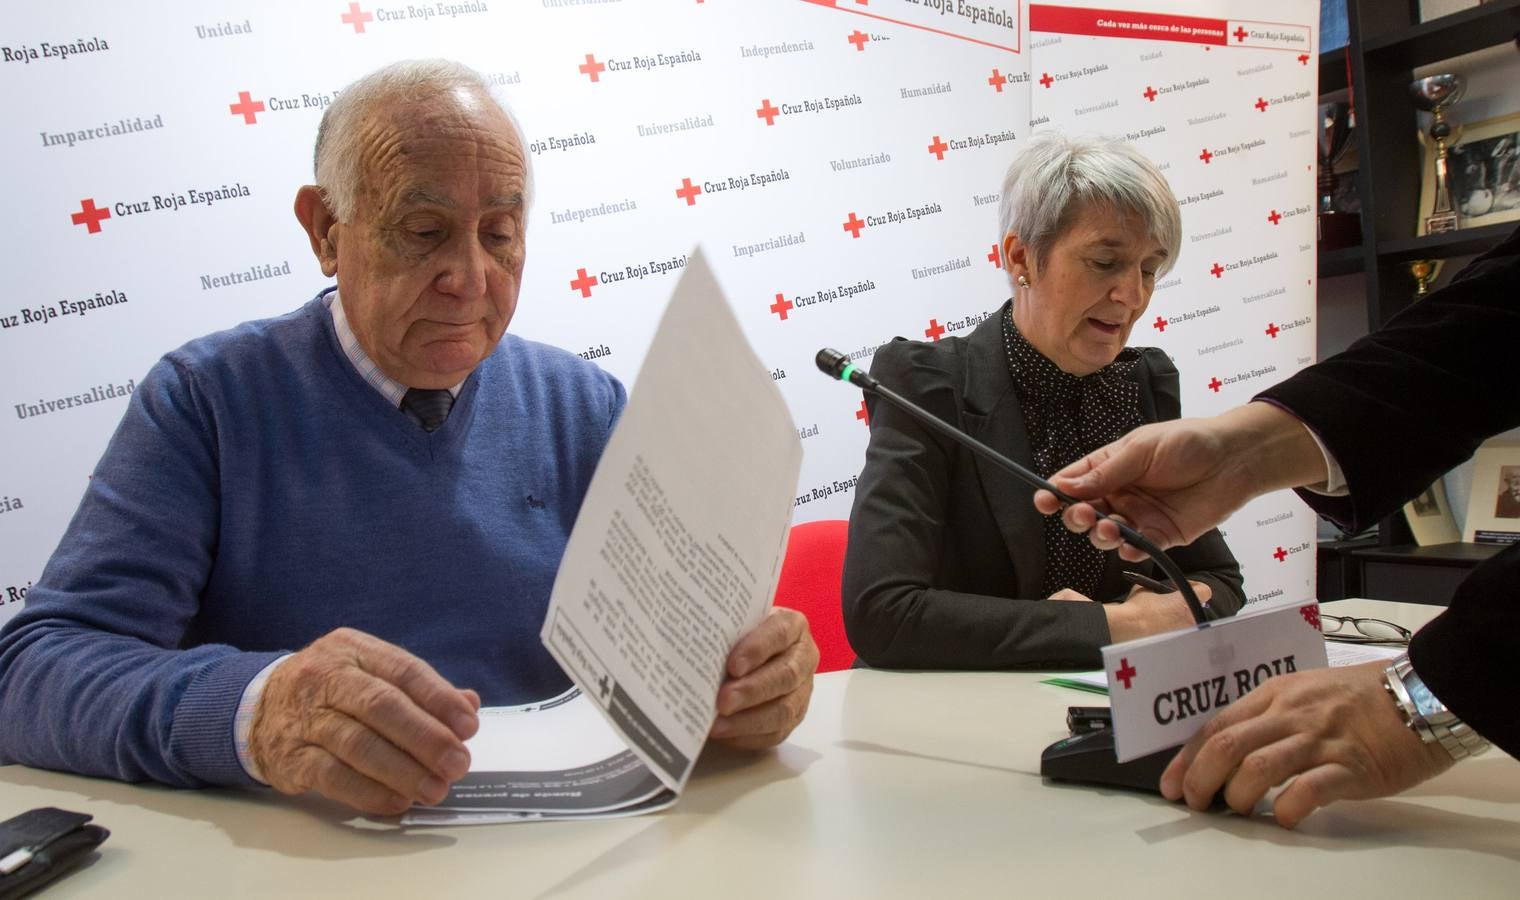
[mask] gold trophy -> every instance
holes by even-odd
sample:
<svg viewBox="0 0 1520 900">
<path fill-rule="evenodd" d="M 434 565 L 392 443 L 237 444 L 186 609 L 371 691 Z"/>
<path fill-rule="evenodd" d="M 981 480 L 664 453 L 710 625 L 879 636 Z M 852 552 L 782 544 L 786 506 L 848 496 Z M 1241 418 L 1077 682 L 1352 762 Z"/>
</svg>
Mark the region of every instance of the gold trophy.
<svg viewBox="0 0 1520 900">
<path fill-rule="evenodd" d="M 1448 151 L 1453 135 L 1451 126 L 1445 119 L 1444 111 L 1460 99 L 1465 89 L 1465 80 L 1457 74 L 1442 74 L 1416 80 L 1409 85 L 1412 99 L 1417 108 L 1432 113 L 1432 121 L 1429 134 L 1436 147 L 1434 196 L 1434 207 L 1425 221 L 1427 235 L 1456 230 L 1460 227 L 1458 213 L 1451 199 L 1448 175 Z"/>
</svg>

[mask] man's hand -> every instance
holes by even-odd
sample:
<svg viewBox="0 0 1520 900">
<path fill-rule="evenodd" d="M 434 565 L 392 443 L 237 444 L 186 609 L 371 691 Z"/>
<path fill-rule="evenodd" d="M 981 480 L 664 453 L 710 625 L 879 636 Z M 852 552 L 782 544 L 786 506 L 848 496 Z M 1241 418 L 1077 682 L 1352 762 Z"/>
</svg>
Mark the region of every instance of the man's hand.
<svg viewBox="0 0 1520 900">
<path fill-rule="evenodd" d="M 1092 543 L 1102 550 L 1119 549 L 1121 557 L 1133 561 L 1144 560 L 1144 553 L 1121 543 L 1116 525 L 1096 518 L 1095 509 L 1116 515 L 1164 549 L 1193 541 L 1257 495 L 1272 490 L 1325 480 L 1324 459 L 1306 428 L 1294 416 L 1266 403 L 1251 403 L 1213 418 L 1176 420 L 1145 425 L 1055 473 L 1050 480 L 1060 490 L 1084 502 L 1066 508 L 1062 520 L 1072 532 L 1089 532 Z M 1044 515 L 1058 511 L 1061 503 L 1048 491 L 1035 492 L 1035 505 Z"/>
<path fill-rule="evenodd" d="M 1290 778 L 1295 778 L 1274 800 L 1277 823 L 1291 829 L 1317 808 L 1339 799 L 1364 799 L 1396 794 L 1447 769 L 1454 761 L 1439 744 L 1424 744 L 1408 727 L 1383 685 L 1383 662 L 1309 671 L 1272 678 L 1220 712 L 1190 740 L 1161 776 L 1161 791 L 1170 800 L 1184 799 L 1193 809 L 1206 809 L 1222 784 L 1230 808 L 1247 815 L 1268 790 Z"/>
<path fill-rule="evenodd" d="M 1123 603 L 1111 603 L 1104 606 L 1112 642 L 1117 643 L 1166 632 L 1192 627 L 1196 622 L 1180 592 L 1157 593 L 1136 586 Z M 1212 588 L 1204 582 L 1189 581 L 1201 603 L 1206 603 L 1212 598 Z"/>
<path fill-rule="evenodd" d="M 398 815 L 415 802 L 434 804 L 445 798 L 448 785 L 469 771 L 469 754 L 462 742 L 478 729 L 479 697 L 472 691 L 455 689 L 422 660 L 387 642 L 353 629 L 339 628 L 280 663 L 266 683 L 251 727 L 249 752 L 266 781 L 282 793 L 297 794 L 312 790 L 368 814 Z"/>
<path fill-rule="evenodd" d="M 780 744 L 805 717 L 820 656 L 804 615 L 794 609 L 775 607 L 754 629 L 739 640 L 727 658 L 726 667 L 727 677 L 721 686 L 716 701 L 718 714 L 709 735 L 714 739 L 738 749 L 759 749 Z"/>
</svg>

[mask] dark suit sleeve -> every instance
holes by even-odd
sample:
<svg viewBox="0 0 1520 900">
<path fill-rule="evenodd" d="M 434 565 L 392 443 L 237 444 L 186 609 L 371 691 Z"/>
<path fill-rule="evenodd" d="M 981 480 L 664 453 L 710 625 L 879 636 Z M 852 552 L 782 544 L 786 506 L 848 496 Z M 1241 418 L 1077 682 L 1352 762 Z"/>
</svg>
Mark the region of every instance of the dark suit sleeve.
<svg viewBox="0 0 1520 900">
<path fill-rule="evenodd" d="M 904 414 L 884 403 L 870 404 L 871 439 L 852 509 L 843 585 L 843 619 L 852 646 L 863 661 L 875 666 L 906 668 L 977 669 L 1050 666 L 1099 666 L 1099 648 L 1110 640 L 1101 604 L 1013 598 L 1015 587 L 1010 573 L 1008 595 L 998 596 L 941 589 L 947 534 L 965 524 L 950 521 L 952 480 L 977 478 L 968 460 L 947 440 L 932 435 Z M 945 353 L 920 344 L 895 342 L 878 349 L 870 371 L 878 379 L 948 421 L 957 423 L 960 406 L 955 378 L 941 367 Z M 984 540 L 1002 540 L 994 535 L 981 535 Z M 1029 540 L 1044 541 L 1037 532 Z"/>
<path fill-rule="evenodd" d="M 1213 594 L 1208 608 L 1212 619 L 1234 615 L 1245 603 L 1242 575 L 1238 563 L 1218 529 L 1211 529 L 1190 544 L 1168 551 L 1169 556 L 1177 563 L 1189 580 L 1208 584 Z M 1181 414 L 1179 375 L 1175 366 L 1162 350 L 1147 347 L 1143 352 L 1143 362 L 1155 421 L 1178 419 Z"/>
<path fill-rule="evenodd" d="M 1300 492 L 1313 508 L 1357 530 L 1391 513 L 1449 469 L 1468 458 L 1483 439 L 1520 424 L 1520 406 L 1513 398 L 1516 335 L 1520 335 L 1520 234 L 1520 229 L 1460 273 L 1448 286 L 1421 300 L 1351 347 L 1261 394 L 1296 415 L 1320 436 L 1344 472 L 1351 497 L 1337 500 Z M 1520 629 L 1520 548 L 1511 548 L 1481 566 L 1459 586 L 1448 610 L 1416 634 L 1409 648 L 1412 666 L 1439 699 L 1472 727 L 1512 755 L 1520 754 L 1520 720 L 1513 715 L 1515 697 L 1520 696 L 1520 668 L 1514 664 L 1514 648 Z"/>
</svg>

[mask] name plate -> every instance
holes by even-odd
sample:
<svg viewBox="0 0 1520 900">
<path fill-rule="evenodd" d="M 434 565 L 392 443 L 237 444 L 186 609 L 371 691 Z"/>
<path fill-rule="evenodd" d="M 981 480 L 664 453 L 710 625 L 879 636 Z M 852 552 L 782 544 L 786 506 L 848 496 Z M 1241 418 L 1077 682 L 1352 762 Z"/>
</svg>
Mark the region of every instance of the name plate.
<svg viewBox="0 0 1520 900">
<path fill-rule="evenodd" d="M 1117 759 L 1122 762 L 1182 744 L 1219 711 L 1270 678 L 1296 671 L 1328 666 L 1317 601 L 1258 603 L 1229 618 L 1201 626 L 1107 646 L 1102 650 L 1109 688 Z"/>
</svg>

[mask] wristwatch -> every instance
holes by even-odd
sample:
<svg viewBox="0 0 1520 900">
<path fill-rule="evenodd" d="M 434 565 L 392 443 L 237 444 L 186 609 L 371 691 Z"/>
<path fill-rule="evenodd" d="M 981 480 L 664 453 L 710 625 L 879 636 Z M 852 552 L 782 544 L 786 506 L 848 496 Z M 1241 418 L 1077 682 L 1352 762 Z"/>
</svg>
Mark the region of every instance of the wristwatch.
<svg viewBox="0 0 1520 900">
<path fill-rule="evenodd" d="M 1403 714 L 1406 724 L 1426 743 L 1439 742 L 1455 761 L 1478 755 L 1490 748 L 1490 743 L 1449 710 L 1429 689 L 1412 667 L 1406 653 L 1394 660 L 1385 670 L 1385 687 Z"/>
</svg>

